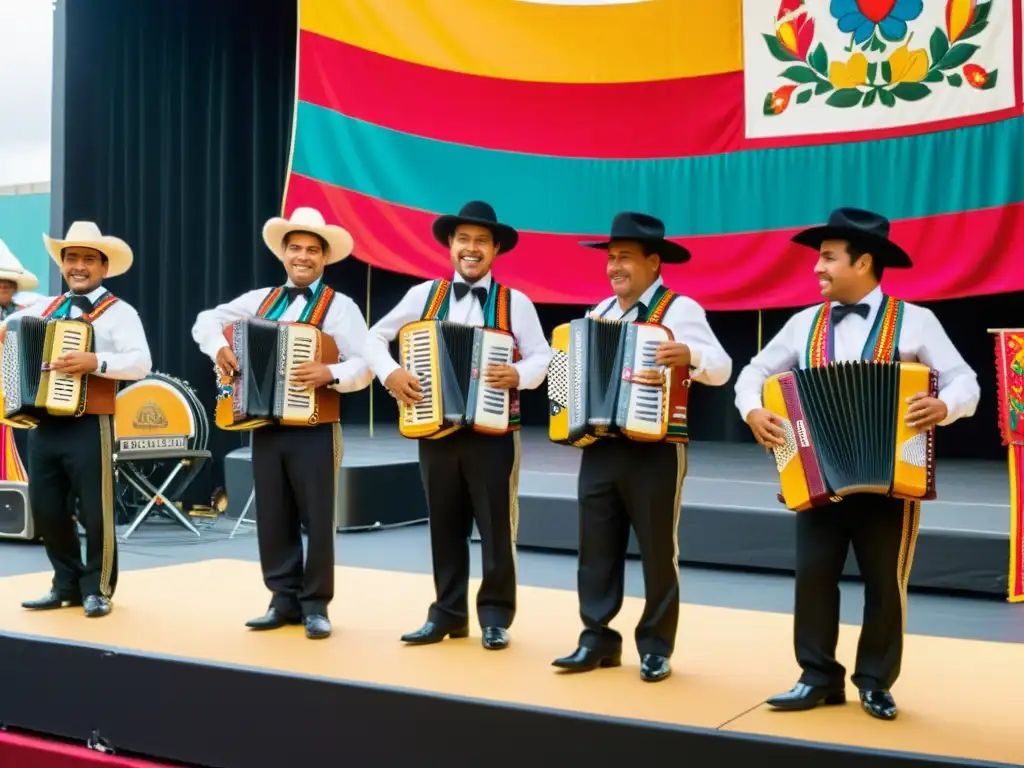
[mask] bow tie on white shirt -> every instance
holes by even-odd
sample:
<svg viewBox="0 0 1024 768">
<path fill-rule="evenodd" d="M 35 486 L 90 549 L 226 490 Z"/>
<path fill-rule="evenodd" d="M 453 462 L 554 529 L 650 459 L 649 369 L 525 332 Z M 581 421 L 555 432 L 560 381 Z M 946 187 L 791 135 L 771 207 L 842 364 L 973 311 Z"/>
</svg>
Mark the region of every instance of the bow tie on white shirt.
<svg viewBox="0 0 1024 768">
<path fill-rule="evenodd" d="M 488 292 L 487 289 L 481 286 L 471 286 L 466 283 L 458 282 L 453 285 L 456 300 L 461 300 L 471 290 L 478 299 L 482 307 L 485 303 Z"/>
<path fill-rule="evenodd" d="M 864 303 L 849 305 L 836 305 L 832 310 L 832 316 L 833 322 L 837 324 L 843 319 L 851 314 L 857 314 L 866 319 L 868 316 L 870 308 L 868 304 Z"/>
</svg>

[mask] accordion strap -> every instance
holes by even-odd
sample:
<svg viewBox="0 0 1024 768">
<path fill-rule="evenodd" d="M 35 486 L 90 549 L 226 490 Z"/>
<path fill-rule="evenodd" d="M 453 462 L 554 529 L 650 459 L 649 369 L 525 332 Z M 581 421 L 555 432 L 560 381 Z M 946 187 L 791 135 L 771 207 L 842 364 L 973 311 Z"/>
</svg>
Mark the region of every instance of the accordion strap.
<svg viewBox="0 0 1024 768">
<path fill-rule="evenodd" d="M 316 291 L 306 303 L 302 312 L 296 322 L 311 325 L 320 329 L 336 292 L 321 279 Z M 260 305 L 256 313 L 256 317 L 276 321 L 287 310 L 289 303 L 284 286 L 278 286 L 270 290 Z"/>
<path fill-rule="evenodd" d="M 645 322 L 659 324 L 663 321 L 665 315 L 672 302 L 679 296 L 675 292 L 661 284 L 652 298 L 651 307 L 646 315 Z"/>
<path fill-rule="evenodd" d="M 110 291 L 105 291 L 93 307 L 91 311 L 82 315 L 80 319 L 90 323 L 94 322 L 119 300 Z M 69 294 L 56 297 L 44 310 L 41 317 L 47 319 L 59 314 L 63 318 L 70 309 L 71 295 Z"/>
<path fill-rule="evenodd" d="M 861 354 L 861 359 L 865 361 L 884 362 L 891 362 L 896 359 L 905 305 L 903 301 L 883 294 L 882 301 Z M 834 342 L 834 326 L 831 319 L 831 304 L 827 302 L 820 306 L 813 322 L 809 333 L 805 360 L 807 368 L 822 367 L 834 362 L 835 347 Z"/>
</svg>

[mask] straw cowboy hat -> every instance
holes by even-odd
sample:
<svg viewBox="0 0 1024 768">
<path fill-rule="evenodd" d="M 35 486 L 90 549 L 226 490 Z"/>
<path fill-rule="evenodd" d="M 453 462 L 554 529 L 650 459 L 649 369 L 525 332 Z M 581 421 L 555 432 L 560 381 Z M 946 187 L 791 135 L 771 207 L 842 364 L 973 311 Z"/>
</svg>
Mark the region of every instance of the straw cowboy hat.
<svg viewBox="0 0 1024 768">
<path fill-rule="evenodd" d="M 124 274 L 129 270 L 133 262 L 133 252 L 130 246 L 120 238 L 102 234 L 96 223 L 84 221 L 75 221 L 69 228 L 63 240 L 52 239 L 44 234 L 43 242 L 52 259 L 60 266 L 62 262 L 62 251 L 67 248 L 76 247 L 85 247 L 94 249 L 105 255 L 108 261 L 108 271 L 106 277 L 111 278 Z"/>
<path fill-rule="evenodd" d="M 28 291 L 33 291 L 39 284 L 36 276 L 25 268 L 10 250 L 4 241 L 0 238 L 0 280 L 7 280 L 15 283 L 17 292 Z"/>
<path fill-rule="evenodd" d="M 333 264 L 347 258 L 353 251 L 354 243 L 352 235 L 342 227 L 326 224 L 323 215 L 316 209 L 304 207 L 294 209 L 290 219 L 275 217 L 267 221 L 263 229 L 263 237 L 267 246 L 278 258 L 283 260 L 283 245 L 285 237 L 290 233 L 297 232 L 312 233 L 322 238 L 328 244 L 326 264 Z"/>
<path fill-rule="evenodd" d="M 913 265 L 910 256 L 898 245 L 889 239 L 890 223 L 888 219 L 876 213 L 856 208 L 838 208 L 830 214 L 827 224 L 809 228 L 798 233 L 791 238 L 793 242 L 818 250 L 824 241 L 832 239 L 846 240 L 862 250 L 872 254 L 873 258 L 882 266 L 892 268 L 909 268 Z"/>
</svg>

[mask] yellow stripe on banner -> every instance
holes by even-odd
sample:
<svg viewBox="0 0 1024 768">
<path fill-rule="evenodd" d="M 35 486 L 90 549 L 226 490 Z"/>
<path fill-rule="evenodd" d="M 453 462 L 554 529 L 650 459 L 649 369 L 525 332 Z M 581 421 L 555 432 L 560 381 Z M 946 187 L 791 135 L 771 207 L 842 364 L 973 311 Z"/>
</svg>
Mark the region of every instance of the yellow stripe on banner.
<svg viewBox="0 0 1024 768">
<path fill-rule="evenodd" d="M 654 0 L 612 5 L 564 5 L 506 0 L 300 0 L 300 29 L 404 61 L 462 73 L 513 80 L 568 83 L 637 82 L 696 77 L 742 70 L 741 0 Z"/>
</svg>

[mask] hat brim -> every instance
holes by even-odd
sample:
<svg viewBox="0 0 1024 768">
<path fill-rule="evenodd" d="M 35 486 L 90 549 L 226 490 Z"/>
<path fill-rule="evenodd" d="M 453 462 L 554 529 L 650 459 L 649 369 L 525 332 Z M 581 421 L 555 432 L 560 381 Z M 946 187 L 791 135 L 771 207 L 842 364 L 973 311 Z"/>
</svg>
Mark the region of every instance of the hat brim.
<svg viewBox="0 0 1024 768">
<path fill-rule="evenodd" d="M 35 275 L 28 271 L 16 272 L 0 269 L 0 281 L 10 281 L 15 283 L 17 287 L 16 291 L 33 291 L 38 287 L 39 283 L 38 279 Z"/>
<path fill-rule="evenodd" d="M 352 254 L 354 247 L 354 241 L 352 236 L 347 230 L 335 225 L 328 225 L 320 226 L 297 223 L 276 216 L 265 223 L 263 230 L 264 242 L 279 260 L 283 260 L 283 243 L 286 236 L 293 232 L 311 232 L 321 237 L 327 244 L 326 264 L 333 264 L 343 260 Z"/>
<path fill-rule="evenodd" d="M 632 240 L 642 243 L 656 252 L 663 263 L 674 264 L 682 264 L 688 262 L 691 258 L 691 253 L 687 248 L 671 241 L 663 239 L 627 238 L 614 238 L 614 239 L 596 242 L 592 241 L 583 241 L 579 244 L 587 248 L 601 249 L 607 249 L 612 242 L 623 240 Z"/>
<path fill-rule="evenodd" d="M 907 253 L 899 246 L 887 238 L 871 234 L 855 228 L 827 225 L 809 228 L 798 233 L 791 238 L 792 242 L 815 249 L 820 249 L 822 243 L 827 240 L 847 240 L 872 255 L 882 266 L 889 268 L 909 268 L 913 266 L 912 261 Z"/>
<path fill-rule="evenodd" d="M 67 248 L 78 247 L 95 249 L 107 257 L 108 271 L 106 277 L 111 278 L 124 274 L 130 269 L 133 263 L 133 252 L 130 246 L 122 239 L 111 236 L 103 236 L 99 238 L 88 240 L 59 240 L 53 239 L 44 234 L 43 239 L 44 245 L 53 260 L 58 266 L 62 266 L 62 251 Z"/>
<path fill-rule="evenodd" d="M 518 233 L 515 229 L 508 225 L 487 220 L 451 215 L 442 215 L 435 220 L 432 226 L 432 231 L 437 242 L 446 247 L 450 247 L 449 239 L 457 227 L 462 224 L 480 226 L 489 229 L 494 236 L 499 249 L 499 254 L 506 253 L 514 249 L 518 242 Z"/>
</svg>

